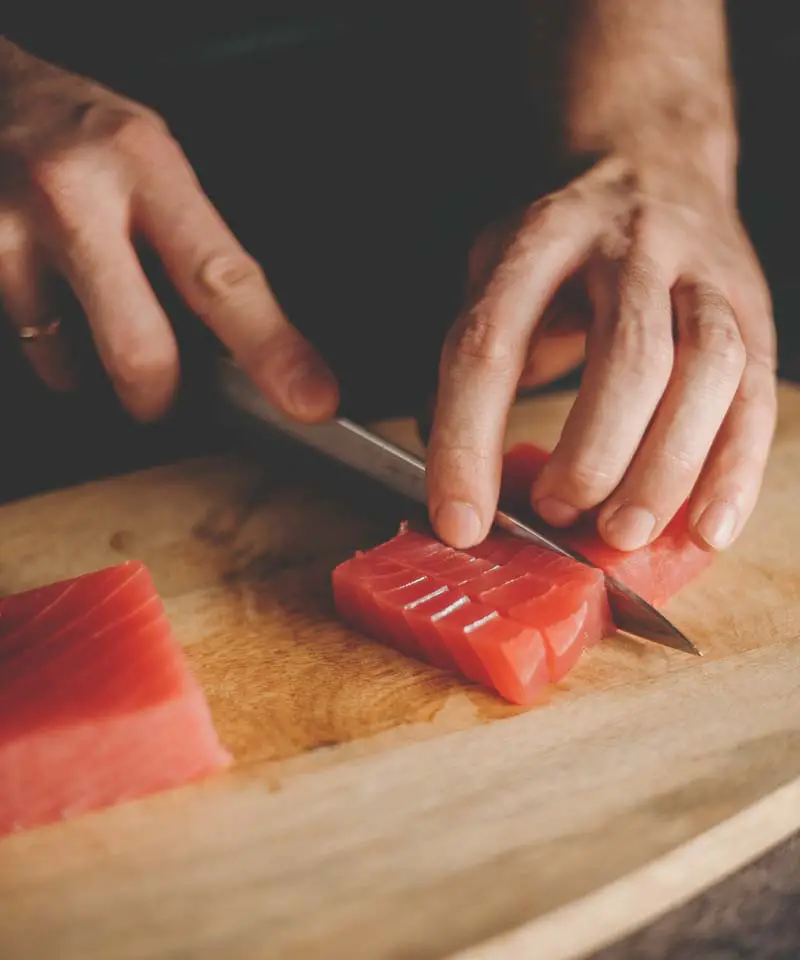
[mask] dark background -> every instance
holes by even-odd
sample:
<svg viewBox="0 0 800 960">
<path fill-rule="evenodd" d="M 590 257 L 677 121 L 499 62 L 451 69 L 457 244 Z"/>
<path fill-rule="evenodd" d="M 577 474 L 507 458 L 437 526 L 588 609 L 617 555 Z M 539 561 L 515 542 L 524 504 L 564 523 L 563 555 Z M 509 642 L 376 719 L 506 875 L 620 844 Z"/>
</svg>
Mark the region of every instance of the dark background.
<svg viewBox="0 0 800 960">
<path fill-rule="evenodd" d="M 466 252 L 475 229 L 490 216 L 542 193 L 565 175 L 553 167 L 545 134 L 521 99 L 523 86 L 517 75 L 525 41 L 514 0 L 493 3 L 489 17 L 481 5 L 407 3 L 399 10 L 351 2 L 339 18 L 288 17 L 273 2 L 270 15 L 255 18 L 247 5 L 231 2 L 224 24 L 199 13 L 190 23 L 153 25 L 132 15 L 123 23 L 116 7 L 101 24 L 63 11 L 21 19 L 6 34 L 74 69 L 86 72 L 162 110 L 197 170 L 203 184 L 245 245 L 258 257 L 290 318 L 319 345 L 343 380 L 345 411 L 359 418 L 414 412 L 433 383 L 438 345 L 458 306 Z M 211 340 L 185 311 L 150 260 L 147 267 L 183 342 L 184 377 L 180 402 L 164 423 L 143 427 L 131 423 L 118 406 L 100 370 L 88 371 L 81 394 L 69 398 L 49 396 L 31 377 L 9 330 L 0 330 L 0 500 L 226 446 L 230 441 L 211 416 L 207 388 Z M 782 375 L 800 374 L 800 351 L 795 314 L 799 291 L 796 267 L 799 154 L 791 115 L 800 72 L 798 35 L 782 3 L 738 2 L 729 4 L 742 138 L 741 207 L 772 286 L 780 338 Z"/>
</svg>

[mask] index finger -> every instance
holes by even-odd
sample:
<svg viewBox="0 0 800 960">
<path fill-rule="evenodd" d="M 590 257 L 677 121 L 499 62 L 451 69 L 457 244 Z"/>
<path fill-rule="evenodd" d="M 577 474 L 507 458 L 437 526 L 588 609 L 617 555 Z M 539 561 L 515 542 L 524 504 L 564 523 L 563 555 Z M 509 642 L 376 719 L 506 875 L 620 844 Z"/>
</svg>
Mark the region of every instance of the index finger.
<svg viewBox="0 0 800 960">
<path fill-rule="evenodd" d="M 303 420 L 319 420 L 333 414 L 338 404 L 338 389 L 332 373 L 314 348 L 286 319 L 257 262 L 246 253 L 202 190 L 190 166 L 177 144 L 161 135 L 148 174 L 138 182 L 132 198 L 133 226 L 151 243 L 185 302 L 218 336 L 258 387 L 287 413 Z"/>
<path fill-rule="evenodd" d="M 442 353 L 438 394 L 431 433 L 427 467 L 429 511 L 437 535 L 455 547 L 464 549 L 482 540 L 491 525 L 499 493 L 501 461 L 507 417 L 524 364 L 529 338 L 551 298 L 569 275 L 576 271 L 587 255 L 600 226 L 591 206 L 564 196 L 533 209 L 478 300 L 454 325 Z"/>
</svg>

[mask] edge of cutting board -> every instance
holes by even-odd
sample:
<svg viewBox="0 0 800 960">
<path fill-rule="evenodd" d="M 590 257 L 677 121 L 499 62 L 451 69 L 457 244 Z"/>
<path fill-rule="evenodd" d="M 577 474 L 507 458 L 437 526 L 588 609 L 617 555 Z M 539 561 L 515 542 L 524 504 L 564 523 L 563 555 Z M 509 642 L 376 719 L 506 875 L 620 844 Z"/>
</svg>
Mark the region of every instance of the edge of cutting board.
<svg viewBox="0 0 800 960">
<path fill-rule="evenodd" d="M 527 960 L 532 956 L 545 956 L 550 960 L 582 960 L 640 930 L 704 892 L 786 840 L 800 828 L 800 777 L 656 860 L 595 892 L 478 945 L 449 955 L 448 960 Z"/>
</svg>

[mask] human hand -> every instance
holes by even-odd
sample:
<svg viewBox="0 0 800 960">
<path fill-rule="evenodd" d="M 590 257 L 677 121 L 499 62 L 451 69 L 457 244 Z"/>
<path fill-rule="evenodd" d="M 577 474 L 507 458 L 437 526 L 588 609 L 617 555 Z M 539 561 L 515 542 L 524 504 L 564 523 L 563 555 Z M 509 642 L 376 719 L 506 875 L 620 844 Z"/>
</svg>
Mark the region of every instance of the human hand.
<svg viewBox="0 0 800 960">
<path fill-rule="evenodd" d="M 309 421 L 332 415 L 339 401 L 334 377 L 314 349 L 285 318 L 258 264 L 245 252 L 203 192 L 184 154 L 156 113 L 89 80 L 39 60 L 0 38 L 0 302 L 21 337 L 24 351 L 41 378 L 54 389 L 69 389 L 75 376 L 51 298 L 52 278 L 60 274 L 69 284 L 84 310 L 100 358 L 124 406 L 143 421 L 159 416 L 171 403 L 179 378 L 179 359 L 173 330 L 141 267 L 133 243 L 143 241 L 154 250 L 186 304 L 219 338 L 262 391 L 288 414 Z"/>
<path fill-rule="evenodd" d="M 548 306 L 571 285 L 583 286 L 591 308 L 585 371 L 579 392 L 552 457 L 531 491 L 532 503 L 543 519 L 556 526 L 570 525 L 582 512 L 598 507 L 598 529 L 609 545 L 629 551 L 655 539 L 686 498 L 691 496 L 689 519 L 696 539 L 710 548 L 723 549 L 738 536 L 756 501 L 774 429 L 776 414 L 775 338 L 768 289 L 726 183 L 722 188 L 690 155 L 682 162 L 610 155 L 562 190 L 530 206 L 515 223 L 498 230 L 488 255 L 484 236 L 477 278 L 467 308 L 451 329 L 442 354 L 438 395 L 428 451 L 429 502 L 432 522 L 440 537 L 458 547 L 474 544 L 488 532 L 497 502 L 506 418 Z"/>
</svg>

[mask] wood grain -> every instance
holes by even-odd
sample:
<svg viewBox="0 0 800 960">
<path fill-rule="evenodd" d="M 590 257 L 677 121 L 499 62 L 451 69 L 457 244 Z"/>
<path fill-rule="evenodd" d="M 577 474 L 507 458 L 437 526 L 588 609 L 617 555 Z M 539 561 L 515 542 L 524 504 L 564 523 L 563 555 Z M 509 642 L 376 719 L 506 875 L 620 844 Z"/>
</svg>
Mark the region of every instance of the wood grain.
<svg viewBox="0 0 800 960">
<path fill-rule="evenodd" d="M 465 951 L 465 956 L 579 957 L 692 893 L 800 825 L 800 566 L 796 478 L 800 470 L 800 392 L 782 386 L 780 423 L 761 503 L 741 543 L 666 609 L 705 651 L 704 661 L 620 637 L 591 652 L 573 673 L 533 709 L 512 708 L 482 690 L 402 657 L 342 627 L 334 617 L 329 588 L 330 567 L 351 552 L 391 533 L 399 517 L 285 462 L 257 463 L 249 458 L 195 461 L 39 497 L 0 508 L 0 591 L 13 592 L 136 556 L 148 563 L 211 706 L 220 735 L 238 762 L 230 772 L 198 785 L 0 842 L 0 957 L 7 958 L 148 958 L 441 957 Z M 572 396 L 521 403 L 512 416 L 508 439 L 554 443 Z M 415 445 L 409 423 L 382 424 L 382 432 L 409 447 Z"/>
</svg>

